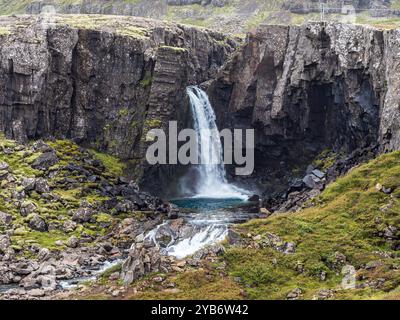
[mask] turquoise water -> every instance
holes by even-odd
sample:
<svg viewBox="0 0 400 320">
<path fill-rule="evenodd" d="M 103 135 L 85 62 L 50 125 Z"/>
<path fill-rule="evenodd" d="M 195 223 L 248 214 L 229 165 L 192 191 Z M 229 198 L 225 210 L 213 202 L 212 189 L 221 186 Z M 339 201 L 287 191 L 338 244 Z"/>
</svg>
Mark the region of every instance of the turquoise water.
<svg viewBox="0 0 400 320">
<path fill-rule="evenodd" d="M 170 202 L 176 205 L 180 208 L 185 209 L 192 209 L 198 211 L 208 212 L 212 211 L 225 209 L 226 210 L 232 209 L 241 205 L 247 203 L 241 199 L 235 198 L 222 198 L 224 199 L 218 198 L 187 198 L 185 199 L 179 199 L 171 200 Z"/>
</svg>

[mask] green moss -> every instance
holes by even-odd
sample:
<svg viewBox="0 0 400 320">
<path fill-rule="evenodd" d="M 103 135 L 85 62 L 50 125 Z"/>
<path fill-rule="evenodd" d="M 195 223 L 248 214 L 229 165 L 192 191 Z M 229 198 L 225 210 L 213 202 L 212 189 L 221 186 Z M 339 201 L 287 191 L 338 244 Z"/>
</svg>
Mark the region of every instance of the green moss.
<svg viewBox="0 0 400 320">
<path fill-rule="evenodd" d="M 148 38 L 147 32 L 145 28 L 138 27 L 134 26 L 126 26 L 122 28 L 120 28 L 116 30 L 117 34 L 119 34 L 123 36 L 131 37 L 140 39 L 144 39 Z"/>
<path fill-rule="evenodd" d="M 11 31 L 9 27 L 0 26 L 0 35 L 7 35 L 11 34 Z"/>
<path fill-rule="evenodd" d="M 170 46 L 162 45 L 164 46 L 160 46 L 160 48 L 162 48 L 170 50 L 177 52 L 187 52 L 187 49 L 185 48 Z"/>
<path fill-rule="evenodd" d="M 144 88 L 150 87 L 152 84 L 153 79 L 151 74 L 150 73 L 146 73 L 145 77 L 141 80 L 140 85 Z"/>
<path fill-rule="evenodd" d="M 325 149 L 319 154 L 313 162 L 314 166 L 321 170 L 326 170 L 333 166 L 339 155 L 335 153 L 328 149 Z"/>
<path fill-rule="evenodd" d="M 129 115 L 129 111 L 128 108 L 123 108 L 119 110 L 118 113 L 120 117 L 126 117 Z"/>
<path fill-rule="evenodd" d="M 152 129 L 161 128 L 162 125 L 162 121 L 159 119 L 146 119 L 145 123 L 145 127 L 146 125 L 147 127 Z"/>
<path fill-rule="evenodd" d="M 400 227 L 400 205 L 398 201 L 393 201 L 390 196 L 376 190 L 374 186 L 378 182 L 385 186 L 395 189 L 399 188 L 400 174 L 400 152 L 394 152 L 380 157 L 351 171 L 348 175 L 339 179 L 324 191 L 319 200 L 320 204 L 296 214 L 282 214 L 263 220 L 254 220 L 236 228 L 244 235 L 248 233 L 264 235 L 269 232 L 280 236 L 283 240 L 296 243 L 296 254 L 286 255 L 269 248 L 258 250 L 250 250 L 246 248 L 229 248 L 226 256 L 231 276 L 241 278 L 251 298 L 258 299 L 284 299 L 286 294 L 299 286 L 304 291 L 303 298 L 311 299 L 319 290 L 325 288 L 340 289 L 341 277 L 337 275 L 338 270 L 332 269 L 331 262 L 335 252 L 341 252 L 347 257 L 347 261 L 358 269 L 363 267 L 368 261 L 381 260 L 388 271 L 372 273 L 367 272 L 369 280 L 378 277 L 388 278 L 386 290 L 394 290 L 400 283 L 400 273 L 390 267 L 399 264 L 399 257 L 377 233 L 388 225 Z M 366 292 L 362 290 L 343 294 L 343 298 L 362 298 Z M 384 250 L 393 254 L 390 258 L 383 258 L 377 253 Z M 327 272 L 327 280 L 323 282 L 318 279 L 321 272 Z M 303 271 L 300 275 L 296 270 L 296 265 L 300 262 L 303 266 Z M 381 209 L 389 203 L 393 204 L 384 215 Z M 375 222 L 379 216 L 380 223 Z"/>
<path fill-rule="evenodd" d="M 122 176 L 126 166 L 121 160 L 114 156 L 98 152 L 94 150 L 91 150 L 91 152 L 95 158 L 102 162 L 108 172 L 114 175 L 118 176 Z"/>
</svg>

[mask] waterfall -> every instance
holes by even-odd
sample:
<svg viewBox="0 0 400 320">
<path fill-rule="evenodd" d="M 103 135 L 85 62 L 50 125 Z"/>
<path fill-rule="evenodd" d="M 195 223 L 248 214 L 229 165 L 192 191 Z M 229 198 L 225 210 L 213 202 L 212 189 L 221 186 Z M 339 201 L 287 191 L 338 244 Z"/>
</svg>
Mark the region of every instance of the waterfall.
<svg viewBox="0 0 400 320">
<path fill-rule="evenodd" d="M 199 158 L 199 163 L 196 167 L 198 175 L 198 180 L 195 187 L 196 197 L 209 198 L 241 198 L 246 199 L 248 196 L 248 192 L 228 183 L 226 177 L 226 173 L 223 158 L 223 149 L 218 128 L 216 122 L 216 116 L 208 97 L 204 91 L 195 86 L 187 87 L 187 93 L 190 99 L 190 104 L 194 123 L 194 127 L 197 137 L 197 151 Z"/>
<path fill-rule="evenodd" d="M 206 93 L 197 87 L 193 86 L 187 88 L 187 93 L 190 99 L 190 104 L 197 141 L 197 154 L 199 158 L 199 164 L 190 168 L 196 172 L 195 176 L 188 174 L 180 184 L 184 185 L 182 192 L 191 197 L 180 200 L 187 203 L 181 205 L 188 210 L 193 209 L 191 213 L 182 214 L 183 224 L 177 228 L 176 221 L 167 220 L 146 234 L 145 239 L 150 241 L 159 247 L 162 253 L 173 256 L 179 259 L 189 256 L 204 247 L 221 241 L 226 238 L 230 224 L 247 221 L 253 215 L 245 212 L 225 210 L 230 207 L 246 201 L 251 193 L 232 184 L 228 183 L 223 159 L 224 155 L 219 131 L 216 122 L 216 116 Z"/>
</svg>

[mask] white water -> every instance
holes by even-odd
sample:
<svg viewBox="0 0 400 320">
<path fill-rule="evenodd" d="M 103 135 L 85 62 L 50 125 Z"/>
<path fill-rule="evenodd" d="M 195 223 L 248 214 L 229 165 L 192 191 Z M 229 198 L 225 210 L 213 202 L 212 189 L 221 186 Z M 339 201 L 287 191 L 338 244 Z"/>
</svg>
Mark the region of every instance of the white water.
<svg viewBox="0 0 400 320">
<path fill-rule="evenodd" d="M 216 122 L 216 116 L 206 93 L 196 86 L 187 87 L 187 93 L 190 99 L 190 104 L 194 122 L 194 129 L 197 135 L 197 151 L 199 158 L 199 164 L 196 168 L 198 172 L 198 180 L 195 187 L 196 193 L 194 197 L 201 198 L 239 198 L 244 200 L 248 198 L 249 194 L 247 191 L 228 183 L 226 177 L 226 173 L 224 163 L 223 149 L 218 128 Z"/>
<path fill-rule="evenodd" d="M 194 191 L 193 199 L 199 199 L 196 201 L 204 201 L 205 204 L 213 199 L 221 199 L 221 201 L 226 201 L 223 199 L 232 199 L 247 200 L 250 194 L 247 190 L 242 189 L 227 182 L 223 156 L 223 149 L 218 128 L 216 122 L 216 116 L 206 93 L 197 87 L 193 86 L 187 88 L 187 93 L 190 99 L 190 104 L 193 117 L 194 126 L 197 136 L 197 153 L 199 157 L 199 164 L 195 167 L 197 174 L 195 179 L 189 178 L 191 186 L 190 190 Z M 179 259 L 189 256 L 201 249 L 207 246 L 224 240 L 227 234 L 229 224 L 233 223 L 238 217 L 223 210 L 218 210 L 204 209 L 204 211 L 196 212 L 191 215 L 185 217 L 186 226 L 176 234 L 172 232 L 168 232 L 171 221 L 167 221 L 150 231 L 144 238 L 148 239 L 158 246 L 161 244 L 157 241 L 157 236 L 167 233 L 171 235 L 171 241 L 161 250 L 166 254 L 174 256 Z"/>
<path fill-rule="evenodd" d="M 193 236 L 185 239 L 167 247 L 166 250 L 167 254 L 175 257 L 179 259 L 182 259 L 193 254 L 199 250 L 207 246 L 225 240 L 228 230 L 227 225 L 209 225 L 203 228 L 197 233 Z"/>
</svg>

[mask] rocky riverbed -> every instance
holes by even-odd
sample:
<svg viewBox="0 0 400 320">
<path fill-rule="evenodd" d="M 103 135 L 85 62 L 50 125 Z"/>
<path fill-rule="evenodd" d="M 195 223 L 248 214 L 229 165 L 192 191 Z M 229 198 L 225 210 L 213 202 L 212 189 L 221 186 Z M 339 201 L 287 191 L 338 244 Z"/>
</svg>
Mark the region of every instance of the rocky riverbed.
<svg viewBox="0 0 400 320">
<path fill-rule="evenodd" d="M 134 183 L 117 175 L 116 162 L 110 167 L 105 166 L 109 157 L 83 149 L 68 141 L 50 141 L 46 143 L 40 140 L 28 145 L 23 145 L 1 138 L 0 147 L 1 186 L 0 201 L 0 290 L 13 289 L 3 294 L 7 298 L 34 298 L 43 297 L 62 288 L 62 284 L 73 284 L 75 279 L 87 279 L 93 277 L 97 271 L 129 255 L 129 248 L 138 236 L 152 229 L 176 209 L 162 200 L 140 192 Z"/>
</svg>

